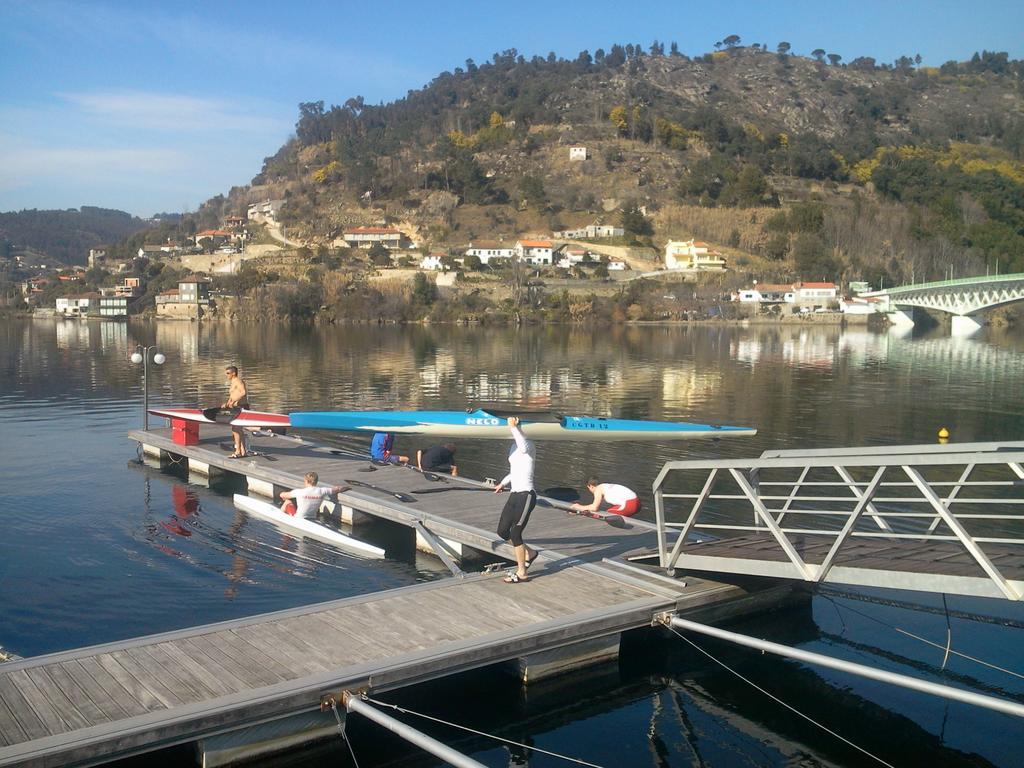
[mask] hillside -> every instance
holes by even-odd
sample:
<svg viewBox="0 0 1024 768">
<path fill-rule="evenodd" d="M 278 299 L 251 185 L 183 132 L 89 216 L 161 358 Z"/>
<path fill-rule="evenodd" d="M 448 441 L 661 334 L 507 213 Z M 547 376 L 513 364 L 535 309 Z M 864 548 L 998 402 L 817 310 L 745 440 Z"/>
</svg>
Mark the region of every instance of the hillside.
<svg viewBox="0 0 1024 768">
<path fill-rule="evenodd" d="M 84 206 L 79 209 L 55 210 L 24 210 L 17 212 L 0 212 L 0 257 L 21 249 L 46 255 L 67 265 L 84 265 L 87 261 L 89 249 L 101 245 L 110 245 L 148 227 L 149 223 L 123 211 Z"/>
<path fill-rule="evenodd" d="M 195 214 L 159 232 L 161 240 L 213 226 L 257 201 L 284 199 L 278 219 L 293 240 L 311 246 L 297 252 L 319 274 L 329 263 L 363 269 L 367 260 L 346 252 L 340 236 L 345 226 L 396 226 L 423 251 L 457 254 L 472 240 L 513 240 L 597 222 L 617 225 L 632 221 L 622 245 L 642 246 L 638 268 L 653 267 L 666 240 L 697 237 L 727 254 L 735 281 L 804 279 L 892 283 L 1024 268 L 1024 63 L 985 51 L 964 62 L 923 69 L 906 55 L 891 64 L 815 51 L 810 58 L 791 55 L 783 42 L 774 53 L 761 46 L 736 46 L 691 59 L 654 42 L 648 51 L 632 45 L 581 53 L 573 60 L 521 56 L 513 49 L 438 75 L 431 83 L 390 104 L 370 105 L 356 95 L 340 106 L 301 103 L 294 137 L 265 162 L 251 184 L 210 200 Z"/>
<path fill-rule="evenodd" d="M 251 188 L 234 190 L 217 204 L 225 213 L 259 197 L 287 197 L 281 220 L 309 243 L 331 244 L 344 226 L 378 223 L 396 224 L 426 248 L 456 248 L 476 238 L 509 238 L 600 221 L 619 223 L 624 208 L 643 205 L 655 230 L 649 244 L 659 247 L 666 239 L 697 236 L 775 262 L 779 276 L 898 280 L 983 269 L 1024 270 L 1024 98 L 1021 63 L 989 52 L 935 69 L 918 69 L 908 56 L 886 66 L 862 57 L 845 65 L 791 55 L 737 47 L 694 59 L 669 54 L 657 43 L 650 54 L 636 46 L 580 54 L 575 60 L 524 58 L 512 50 L 496 54 L 491 62 L 442 73 L 424 88 L 388 105 L 367 106 L 359 96 L 326 109 L 322 102 L 301 104 L 295 138 L 266 160 Z M 587 147 L 587 160 L 570 161 L 571 146 Z"/>
</svg>

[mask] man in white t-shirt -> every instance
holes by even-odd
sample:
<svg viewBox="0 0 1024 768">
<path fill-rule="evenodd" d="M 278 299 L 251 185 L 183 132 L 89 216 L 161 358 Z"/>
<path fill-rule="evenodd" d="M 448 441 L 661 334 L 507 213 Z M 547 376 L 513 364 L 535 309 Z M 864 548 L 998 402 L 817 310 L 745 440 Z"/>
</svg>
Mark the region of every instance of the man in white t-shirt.
<svg viewBox="0 0 1024 768">
<path fill-rule="evenodd" d="M 587 481 L 587 488 L 593 495 L 593 501 L 588 505 L 574 503 L 570 505 L 573 510 L 585 512 L 597 512 L 604 501 L 611 507 L 605 512 L 627 517 L 635 515 L 640 509 L 640 501 L 636 493 L 627 487 L 612 483 L 601 483 L 597 477 L 591 476 Z"/>
<path fill-rule="evenodd" d="M 280 497 L 283 501 L 281 511 L 289 515 L 309 519 L 316 519 L 323 498 L 345 491 L 350 490 L 350 486 L 342 486 L 324 487 L 318 486 L 318 474 L 314 472 L 309 472 L 304 476 L 305 484 L 303 488 L 280 492 Z"/>
</svg>

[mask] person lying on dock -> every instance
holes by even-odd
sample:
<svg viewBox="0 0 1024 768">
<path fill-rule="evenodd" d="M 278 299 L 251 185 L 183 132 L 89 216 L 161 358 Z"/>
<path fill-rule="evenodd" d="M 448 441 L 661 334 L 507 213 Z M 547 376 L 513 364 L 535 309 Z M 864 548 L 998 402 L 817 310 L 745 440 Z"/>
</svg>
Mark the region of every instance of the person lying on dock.
<svg viewBox="0 0 1024 768">
<path fill-rule="evenodd" d="M 421 472 L 439 472 L 450 473 L 453 477 L 458 475 L 457 465 L 453 462 L 456 446 L 452 443 L 446 443 L 442 445 L 433 446 L 425 450 L 417 450 L 417 466 Z"/>
<path fill-rule="evenodd" d="M 402 464 L 406 464 L 410 461 L 408 456 L 400 455 L 393 453 L 394 434 L 378 432 L 373 435 L 370 450 L 370 457 L 373 462 L 381 463 Z"/>
<path fill-rule="evenodd" d="M 280 510 L 288 515 L 309 519 L 316 519 L 323 498 L 352 489 L 350 486 L 338 486 L 328 487 L 318 486 L 318 474 L 312 471 L 305 474 L 304 478 L 305 484 L 303 488 L 280 492 L 280 497 L 283 502 Z"/>
<path fill-rule="evenodd" d="M 597 477 L 591 475 L 586 484 L 587 490 L 593 494 L 593 501 L 587 505 L 573 503 L 569 506 L 575 511 L 597 512 L 603 501 L 612 506 L 606 510 L 607 513 L 628 517 L 635 515 L 641 508 L 640 500 L 635 492 L 622 485 L 611 483 L 601 483 Z"/>
</svg>

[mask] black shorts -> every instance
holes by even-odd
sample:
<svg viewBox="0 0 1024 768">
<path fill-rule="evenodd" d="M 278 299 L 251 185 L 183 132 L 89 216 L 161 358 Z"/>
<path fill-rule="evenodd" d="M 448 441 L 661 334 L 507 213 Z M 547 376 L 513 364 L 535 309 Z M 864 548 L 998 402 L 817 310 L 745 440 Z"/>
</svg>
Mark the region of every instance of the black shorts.
<svg viewBox="0 0 1024 768">
<path fill-rule="evenodd" d="M 497 532 L 501 539 L 509 541 L 515 546 L 523 545 L 522 533 L 529 520 L 530 515 L 536 503 L 536 491 L 511 492 L 506 501 L 500 517 Z"/>
</svg>

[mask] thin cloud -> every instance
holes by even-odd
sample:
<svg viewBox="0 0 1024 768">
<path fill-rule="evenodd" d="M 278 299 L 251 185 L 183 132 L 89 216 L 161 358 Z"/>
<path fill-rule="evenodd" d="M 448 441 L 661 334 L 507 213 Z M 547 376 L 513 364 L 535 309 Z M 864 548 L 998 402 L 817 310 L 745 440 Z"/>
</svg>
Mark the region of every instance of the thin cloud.
<svg viewBox="0 0 1024 768">
<path fill-rule="evenodd" d="M 64 93 L 56 95 L 79 108 L 86 116 L 139 129 L 203 132 L 226 130 L 262 133 L 284 133 L 291 129 L 291 124 L 284 119 L 245 112 L 242 105 L 219 99 L 129 90 L 110 90 L 85 93 Z"/>
<path fill-rule="evenodd" d="M 403 96 L 410 82 L 417 82 L 423 78 L 423 72 L 409 65 L 407 58 L 397 58 L 381 48 L 374 52 L 372 67 L 367 67 L 366 56 L 333 40 L 328 42 L 290 36 L 269 15 L 263 28 L 225 22 L 215 18 L 149 5 L 134 8 L 129 4 L 113 6 L 96 3 L 83 4 L 57 1 L 24 4 L 19 7 L 19 26 L 44 33 L 47 40 L 59 35 L 70 46 L 86 44 L 111 50 L 138 46 L 139 40 L 146 40 L 148 48 L 169 54 L 172 61 L 184 57 L 206 63 L 210 69 L 272 79 L 308 78 L 310 72 L 337 72 L 339 83 L 350 82 L 362 91 L 379 92 L 377 97 Z M 355 93 L 337 95 L 341 99 Z"/>
<path fill-rule="evenodd" d="M 43 146 L 26 144 L 11 137 L 0 136 L 0 185 L 10 189 L 17 186 L 18 179 L 30 178 L 37 179 L 42 175 L 57 178 L 94 176 L 100 178 L 113 174 L 125 172 L 152 173 L 164 173 L 178 169 L 189 160 L 189 155 L 181 150 L 141 147 L 105 148 L 82 146 Z"/>
</svg>

